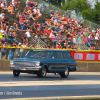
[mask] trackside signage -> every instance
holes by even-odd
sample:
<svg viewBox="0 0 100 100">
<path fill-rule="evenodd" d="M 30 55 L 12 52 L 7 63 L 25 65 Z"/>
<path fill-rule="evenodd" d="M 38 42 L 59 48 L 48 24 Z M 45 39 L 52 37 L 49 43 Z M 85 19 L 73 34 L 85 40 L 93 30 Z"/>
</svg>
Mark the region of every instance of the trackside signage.
<svg viewBox="0 0 100 100">
<path fill-rule="evenodd" d="M 74 60 L 79 61 L 100 61 L 100 52 L 79 52 L 71 51 L 72 56 Z"/>
</svg>

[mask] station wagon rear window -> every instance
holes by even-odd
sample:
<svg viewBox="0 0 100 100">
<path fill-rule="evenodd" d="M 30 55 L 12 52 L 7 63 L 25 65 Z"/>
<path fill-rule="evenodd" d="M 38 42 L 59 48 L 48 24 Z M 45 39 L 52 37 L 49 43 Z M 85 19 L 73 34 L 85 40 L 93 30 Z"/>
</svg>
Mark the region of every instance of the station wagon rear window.
<svg viewBox="0 0 100 100">
<path fill-rule="evenodd" d="M 63 52 L 63 58 L 66 59 L 72 59 L 71 53 L 67 52 Z"/>
</svg>

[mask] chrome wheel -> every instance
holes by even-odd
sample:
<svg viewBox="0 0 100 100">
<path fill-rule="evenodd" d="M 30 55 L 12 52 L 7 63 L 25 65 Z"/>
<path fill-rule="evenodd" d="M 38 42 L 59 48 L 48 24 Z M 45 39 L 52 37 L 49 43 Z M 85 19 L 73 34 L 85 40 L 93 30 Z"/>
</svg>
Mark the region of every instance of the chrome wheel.
<svg viewBox="0 0 100 100">
<path fill-rule="evenodd" d="M 59 73 L 62 78 L 67 78 L 69 75 L 69 69 L 67 67 L 63 73 Z"/>
<path fill-rule="evenodd" d="M 37 75 L 39 77 L 45 77 L 46 75 L 46 68 L 44 66 Z"/>
<path fill-rule="evenodd" d="M 69 75 L 69 71 L 68 68 L 66 68 L 65 73 L 66 76 Z"/>
<path fill-rule="evenodd" d="M 42 75 L 43 77 L 46 76 L 46 69 L 44 67 L 42 70 Z"/>
<path fill-rule="evenodd" d="M 13 75 L 16 77 L 18 77 L 20 73 L 20 71 L 14 70 L 13 71 Z"/>
</svg>

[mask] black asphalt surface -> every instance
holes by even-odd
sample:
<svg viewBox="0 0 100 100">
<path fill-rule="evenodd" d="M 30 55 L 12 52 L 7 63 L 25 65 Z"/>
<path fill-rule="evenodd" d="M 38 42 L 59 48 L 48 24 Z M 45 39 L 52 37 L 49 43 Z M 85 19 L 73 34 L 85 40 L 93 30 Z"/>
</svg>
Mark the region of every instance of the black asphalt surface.
<svg viewBox="0 0 100 100">
<path fill-rule="evenodd" d="M 95 95 L 100 95 L 100 85 L 53 85 L 49 86 L 51 85 L 47 85 L 45 86 L 22 86 L 6 87 L 0 87 L 0 93 L 3 93 L 3 95 L 0 95 L 0 99 L 18 98 L 22 98 L 39 97 L 47 97 L 64 96 L 83 96 L 92 95 L 90 96 Z M 24 81 L 40 81 L 38 82 L 45 81 L 57 81 L 62 80 L 60 81 L 65 80 L 76 80 L 74 81 L 83 80 L 100 80 L 100 75 L 69 75 L 69 77 L 67 78 L 62 78 L 58 75 L 54 76 L 56 75 L 47 75 L 47 77 L 45 78 L 39 78 L 35 75 L 29 74 L 24 74 L 26 75 L 23 74 L 18 77 L 14 77 L 14 76 L 10 74 L 2 75 L 1 73 L 0 78 L 0 82 L 3 82 L 8 81 L 6 82 L 15 81 L 19 81 L 17 82 Z M 14 93 L 15 92 L 19 92 L 23 94 L 21 95 L 14 95 L 16 94 L 7 95 L 7 93 L 8 93 L 10 92 Z"/>
</svg>

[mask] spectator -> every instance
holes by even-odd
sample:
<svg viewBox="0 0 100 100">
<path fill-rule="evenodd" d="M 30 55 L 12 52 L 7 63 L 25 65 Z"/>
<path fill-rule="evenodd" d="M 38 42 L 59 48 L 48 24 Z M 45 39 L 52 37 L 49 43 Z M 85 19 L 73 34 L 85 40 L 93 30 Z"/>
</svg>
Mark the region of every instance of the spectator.
<svg viewBox="0 0 100 100">
<path fill-rule="evenodd" d="M 21 28 L 21 32 L 22 31 L 26 30 L 26 25 L 24 23 Z"/>
<path fill-rule="evenodd" d="M 5 14 L 3 13 L 1 13 L 0 16 L 0 21 L 1 21 L 5 18 Z"/>
<path fill-rule="evenodd" d="M 12 43 L 16 42 L 15 43 L 19 44 L 19 43 L 16 39 L 16 37 L 15 37 L 13 32 L 12 32 L 9 34 L 8 35 L 7 41 Z"/>
<path fill-rule="evenodd" d="M 13 25 L 13 29 L 14 31 L 18 31 L 19 30 L 18 25 L 19 24 L 15 23 Z"/>
<path fill-rule="evenodd" d="M 72 49 L 72 43 L 71 39 L 68 39 L 67 43 L 68 47 L 68 49 Z"/>
<path fill-rule="evenodd" d="M 66 49 L 67 47 L 65 42 L 62 49 Z"/>
<path fill-rule="evenodd" d="M 0 47 L 0 59 L 2 58 L 1 55 L 2 57 L 1 49 Z M 0 46 L 2 46 L 2 42 L 0 40 Z"/>
<path fill-rule="evenodd" d="M 26 34 L 28 39 L 31 37 L 30 30 L 28 29 L 25 34 Z"/>
<path fill-rule="evenodd" d="M 12 46 L 15 47 L 15 48 L 11 48 L 11 59 L 12 59 L 16 56 L 14 55 L 16 46 L 17 46 L 14 42 Z"/>
<path fill-rule="evenodd" d="M 56 47 L 54 48 L 59 49 L 60 49 L 60 47 L 58 43 L 56 43 Z"/>
<path fill-rule="evenodd" d="M 80 27 L 81 25 L 83 29 L 84 27 L 84 25 L 82 21 L 80 24 Z"/>
<path fill-rule="evenodd" d="M 24 50 L 23 48 L 20 48 L 20 58 L 23 58 L 23 54 Z M 19 43 L 19 47 L 23 47 L 21 43 Z"/>
<path fill-rule="evenodd" d="M 49 15 L 48 15 L 50 19 L 51 19 L 53 15 L 53 11 L 51 10 L 50 9 Z"/>
<path fill-rule="evenodd" d="M 35 48 L 35 44 L 33 42 L 30 47 L 31 48 Z"/>
<path fill-rule="evenodd" d="M 4 2 L 1 2 L 1 7 L 0 7 L 2 11 L 4 8 Z"/>
<path fill-rule="evenodd" d="M 28 40 L 26 35 L 25 32 L 21 34 L 21 38 L 23 41 L 23 43 L 27 42 L 28 45 Z"/>
<path fill-rule="evenodd" d="M 3 47 L 2 49 L 1 47 L 1 56 L 2 54 L 1 59 L 3 59 L 6 54 L 6 48 L 3 48 L 8 45 L 6 43 L 6 42 L 2 45 Z"/>
</svg>

